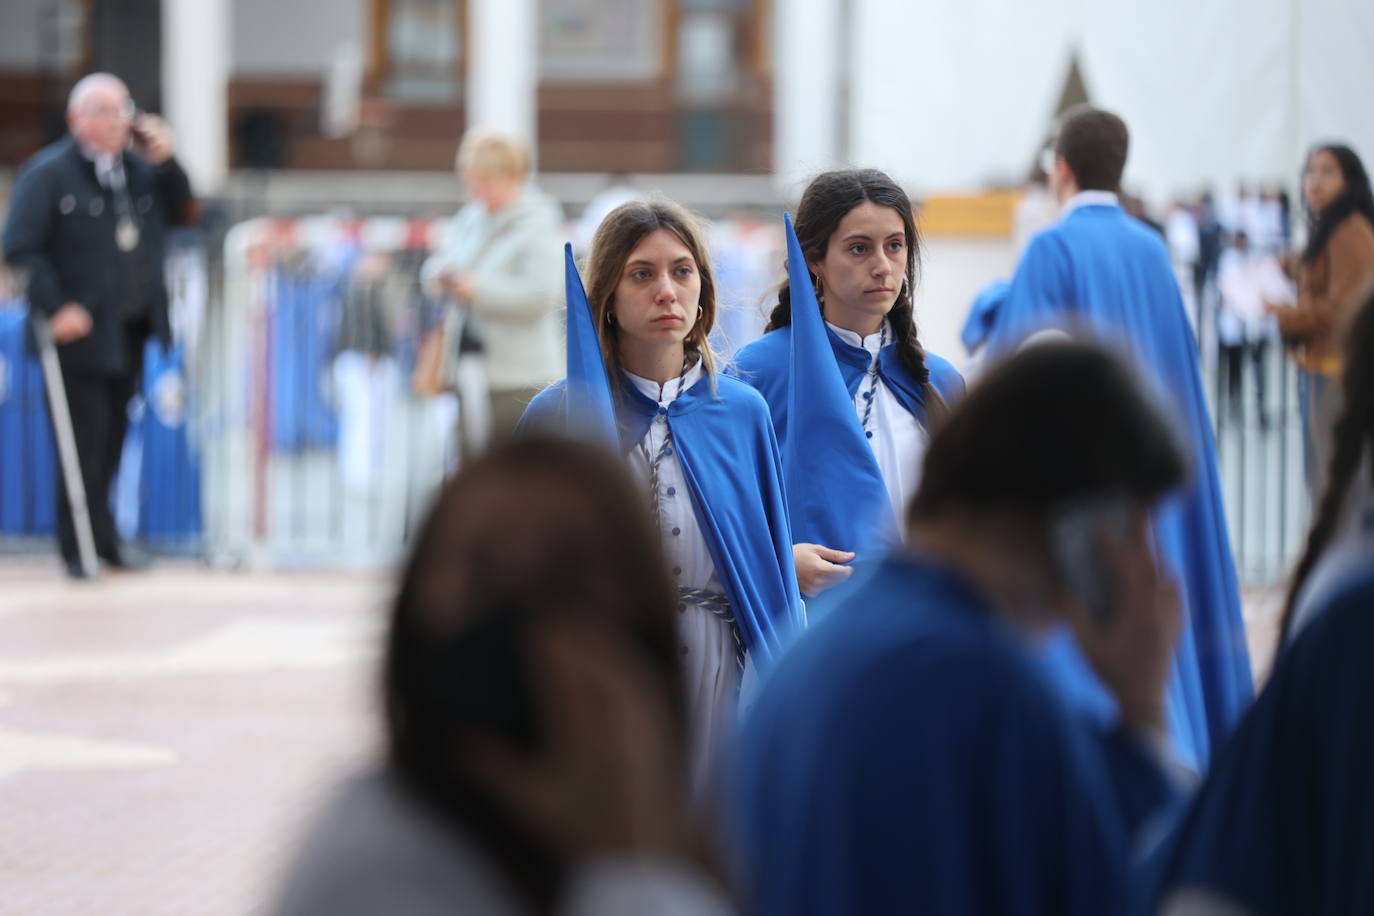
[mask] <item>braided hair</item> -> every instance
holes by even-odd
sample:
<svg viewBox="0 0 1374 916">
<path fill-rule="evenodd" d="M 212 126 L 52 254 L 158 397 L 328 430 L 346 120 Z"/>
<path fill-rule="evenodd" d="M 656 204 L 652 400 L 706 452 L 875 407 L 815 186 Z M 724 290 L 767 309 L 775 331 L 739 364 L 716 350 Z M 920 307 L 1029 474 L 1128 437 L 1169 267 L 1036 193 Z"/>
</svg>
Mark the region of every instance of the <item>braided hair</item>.
<svg viewBox="0 0 1374 916">
<path fill-rule="evenodd" d="M 1374 452 L 1374 291 L 1366 299 L 1350 330 L 1341 382 L 1344 401 L 1342 410 L 1333 430 L 1334 444 L 1326 476 L 1326 483 L 1311 526 L 1304 552 L 1295 569 L 1286 600 L 1280 631 L 1280 649 L 1291 628 L 1298 595 L 1335 533 L 1347 492 L 1360 467 L 1363 455 Z"/>
<path fill-rule="evenodd" d="M 794 216 L 794 226 L 801 249 L 809 260 L 821 260 L 825 255 L 830 239 L 845 216 L 856 207 L 866 202 L 893 208 L 902 219 L 906 238 L 907 261 L 902 288 L 887 317 L 893 333 L 900 362 L 921 385 L 927 414 L 931 421 L 941 421 L 949 410 L 944 400 L 930 383 L 924 348 L 919 339 L 914 317 L 914 290 L 918 275 L 920 242 L 910 198 L 886 173 L 873 169 L 828 171 L 815 177 L 806 188 Z M 791 325 L 791 301 L 789 284 L 785 281 L 778 288 L 777 303 L 771 313 L 765 331 Z"/>
</svg>

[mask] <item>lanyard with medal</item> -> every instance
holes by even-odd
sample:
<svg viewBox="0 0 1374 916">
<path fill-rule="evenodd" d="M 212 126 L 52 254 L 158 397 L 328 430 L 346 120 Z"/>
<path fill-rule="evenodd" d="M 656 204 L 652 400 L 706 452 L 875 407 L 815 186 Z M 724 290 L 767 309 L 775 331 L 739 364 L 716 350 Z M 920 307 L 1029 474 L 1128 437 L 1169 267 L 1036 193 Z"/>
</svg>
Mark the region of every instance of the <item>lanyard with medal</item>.
<svg viewBox="0 0 1374 916">
<path fill-rule="evenodd" d="M 105 182 L 112 193 L 116 216 L 115 241 L 121 252 L 130 253 L 137 248 L 140 238 L 140 230 L 127 185 L 127 175 L 121 162 L 115 160 L 105 173 Z"/>
<path fill-rule="evenodd" d="M 134 209 L 126 187 L 121 181 L 114 190 L 115 205 L 117 216 L 115 232 L 116 243 L 120 250 L 126 253 L 132 252 L 138 246 L 140 238 L 140 229 L 134 213 Z"/>
</svg>

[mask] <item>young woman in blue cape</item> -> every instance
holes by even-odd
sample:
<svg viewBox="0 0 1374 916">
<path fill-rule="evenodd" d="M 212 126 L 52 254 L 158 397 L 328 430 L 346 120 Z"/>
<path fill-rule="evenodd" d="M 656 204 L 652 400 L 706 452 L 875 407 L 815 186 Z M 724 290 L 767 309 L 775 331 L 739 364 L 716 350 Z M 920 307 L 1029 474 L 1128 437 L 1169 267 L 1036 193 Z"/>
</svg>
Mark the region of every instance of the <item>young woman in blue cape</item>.
<svg viewBox="0 0 1374 916">
<path fill-rule="evenodd" d="M 789 282 L 782 286 L 765 335 L 736 354 L 737 374 L 765 395 L 783 451 L 795 543 L 794 559 L 802 592 L 813 595 L 850 574 L 849 560 L 871 558 L 900 537 L 897 523 L 915 489 L 930 429 L 965 389 L 961 376 L 947 361 L 924 350 L 915 327 L 913 299 L 920 245 L 909 197 L 886 174 L 872 169 L 824 172 L 809 184 L 797 209 L 794 236 L 789 232 Z"/>
<path fill-rule="evenodd" d="M 1374 842 L 1374 700 L 1374 572 L 1374 296 L 1368 296 L 1349 333 L 1342 378 L 1343 409 L 1335 425 L 1325 491 L 1317 507 L 1306 548 L 1292 579 L 1272 677 L 1218 755 L 1180 830 L 1149 911 L 1179 916 L 1189 913 L 1240 916 L 1374 912 L 1374 873 L 1368 861 Z"/>
<path fill-rule="evenodd" d="M 570 377 L 541 392 L 529 405 L 521 427 L 564 423 L 573 400 L 608 375 L 619 448 L 648 493 L 680 593 L 678 623 L 692 719 L 692 766 L 699 781 L 710 771 L 714 749 L 734 711 L 745 667 L 766 669 L 805 620 L 794 571 L 780 457 L 767 406 L 757 392 L 737 380 L 718 376 L 707 340 L 717 315 L 714 278 L 700 230 L 690 214 L 667 200 L 623 204 L 604 219 L 594 237 L 589 257 L 587 298 L 604 362 L 569 353 Z M 578 340 L 579 304 L 569 300 L 569 351 Z"/>
</svg>

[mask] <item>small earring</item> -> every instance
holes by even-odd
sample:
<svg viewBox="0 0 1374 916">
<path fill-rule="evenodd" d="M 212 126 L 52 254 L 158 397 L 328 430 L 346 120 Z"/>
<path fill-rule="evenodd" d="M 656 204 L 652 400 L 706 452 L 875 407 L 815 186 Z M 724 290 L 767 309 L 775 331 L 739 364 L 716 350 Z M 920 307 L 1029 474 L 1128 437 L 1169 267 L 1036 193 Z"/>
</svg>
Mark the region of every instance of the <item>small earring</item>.
<svg viewBox="0 0 1374 916">
<path fill-rule="evenodd" d="M 613 311 L 607 311 L 605 318 L 605 323 L 609 326 L 615 326 L 615 317 Z"/>
<path fill-rule="evenodd" d="M 821 282 L 819 277 L 816 277 L 813 282 L 813 287 L 818 304 L 823 306 L 824 300 L 824 295 Z"/>
<path fill-rule="evenodd" d="M 704 313 L 703 305 L 698 305 L 698 311 L 697 318 L 699 321 Z"/>
</svg>

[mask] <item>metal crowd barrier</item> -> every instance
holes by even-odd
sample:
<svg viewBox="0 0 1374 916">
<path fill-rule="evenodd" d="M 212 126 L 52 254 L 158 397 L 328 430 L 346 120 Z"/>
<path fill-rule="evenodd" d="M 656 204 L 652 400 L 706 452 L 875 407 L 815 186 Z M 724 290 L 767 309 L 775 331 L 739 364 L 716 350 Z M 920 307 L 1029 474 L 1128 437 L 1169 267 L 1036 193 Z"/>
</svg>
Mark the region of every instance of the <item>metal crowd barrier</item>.
<svg viewBox="0 0 1374 916">
<path fill-rule="evenodd" d="M 232 227 L 224 244 L 224 301 L 207 328 L 202 377 L 201 427 L 204 439 L 204 538 L 207 558 L 216 565 L 372 566 L 396 561 L 456 456 L 457 400 L 453 395 L 416 395 L 411 380 L 420 341 L 439 323 L 439 306 L 421 292 L 417 274 L 438 226 L 422 221 L 320 217 L 299 220 L 255 219 Z"/>
<path fill-rule="evenodd" d="M 158 549 L 200 554 L 220 566 L 377 566 L 398 560 L 443 478 L 456 466 L 459 402 L 454 395 L 423 396 L 410 384 L 420 343 L 439 323 L 442 306 L 425 295 L 418 282 L 419 266 L 437 241 L 443 223 L 387 218 L 312 217 L 296 220 L 259 218 L 233 226 L 223 244 L 222 264 L 208 264 L 204 245 L 184 244 L 169 258 L 177 345 L 169 355 L 150 347 L 143 400 L 136 403 L 115 506 L 123 529 Z M 1302 547 L 1309 515 L 1295 370 L 1275 340 L 1256 363 L 1246 356 L 1235 400 L 1210 333 L 1203 336 L 1202 365 L 1214 423 L 1219 467 L 1237 570 L 1243 583 L 1268 586 L 1282 580 Z M 55 466 L 40 371 L 22 345 L 23 303 L 10 300 L 0 312 L 0 535 L 47 536 L 53 531 Z M 726 354 L 761 331 L 760 301 L 779 263 L 774 238 L 722 222 L 715 226 L 724 306 L 717 345 Z M 208 308 L 211 275 L 222 277 L 222 300 Z M 1258 379 L 1264 379 L 1264 411 L 1259 410 Z"/>
<path fill-rule="evenodd" d="M 1311 512 L 1304 463 L 1304 434 L 1298 400 L 1297 372 L 1278 340 L 1271 340 L 1257 356 L 1250 349 L 1240 354 L 1238 384 L 1233 397 L 1227 365 L 1213 353 L 1203 362 L 1216 435 L 1218 461 L 1230 537 L 1238 574 L 1244 584 L 1269 585 L 1281 582 L 1291 570 L 1304 545 Z"/>
</svg>

